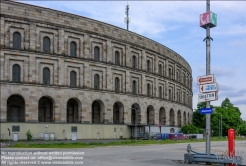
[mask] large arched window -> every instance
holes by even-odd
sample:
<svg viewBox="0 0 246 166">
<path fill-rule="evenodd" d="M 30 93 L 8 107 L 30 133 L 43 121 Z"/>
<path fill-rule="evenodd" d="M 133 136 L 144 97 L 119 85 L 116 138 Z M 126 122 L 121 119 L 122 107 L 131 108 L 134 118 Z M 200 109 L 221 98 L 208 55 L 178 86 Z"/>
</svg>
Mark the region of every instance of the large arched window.
<svg viewBox="0 0 246 166">
<path fill-rule="evenodd" d="M 21 67 L 17 64 L 14 64 L 12 70 L 12 81 L 15 82 L 20 82 L 21 73 L 20 68 Z"/>
<path fill-rule="evenodd" d="M 147 85 L 147 96 L 151 96 L 151 87 L 149 83 Z"/>
<path fill-rule="evenodd" d="M 95 89 L 99 89 L 99 83 L 100 79 L 99 81 L 99 76 L 100 75 L 96 74 L 94 76 L 94 87 Z"/>
<path fill-rule="evenodd" d="M 50 53 L 50 39 L 48 37 L 44 37 L 43 40 L 43 52 L 46 53 Z"/>
<path fill-rule="evenodd" d="M 132 83 L 132 90 L 133 94 L 137 94 L 137 87 L 135 79 Z"/>
<path fill-rule="evenodd" d="M 159 90 L 159 98 L 162 98 L 162 87 L 160 85 Z"/>
<path fill-rule="evenodd" d="M 115 92 L 119 92 L 120 90 L 120 82 L 118 77 L 116 77 L 115 80 Z"/>
<path fill-rule="evenodd" d="M 75 71 L 71 71 L 70 74 L 70 86 L 72 87 L 76 87 L 76 72 Z"/>
<path fill-rule="evenodd" d="M 150 72 L 150 60 L 147 60 L 146 67 L 146 71 L 149 72 Z"/>
<path fill-rule="evenodd" d="M 159 75 L 162 76 L 163 75 L 162 72 L 162 66 L 163 65 L 159 64 L 159 69 L 158 67 L 159 71 Z"/>
<path fill-rule="evenodd" d="M 7 100 L 7 122 L 25 122 L 25 101 L 21 96 L 17 95 L 12 95 L 14 96 L 10 96 Z"/>
<path fill-rule="evenodd" d="M 115 63 L 116 65 L 120 65 L 120 55 L 118 51 L 116 51 L 115 54 Z"/>
<path fill-rule="evenodd" d="M 43 67 L 43 84 L 50 84 L 50 72 L 49 68 L 45 67 L 44 69 Z"/>
<path fill-rule="evenodd" d="M 15 32 L 13 35 L 13 48 L 15 49 L 19 49 L 20 51 L 21 47 L 21 34 L 19 32 Z"/>
<path fill-rule="evenodd" d="M 76 57 L 77 46 L 75 42 L 73 40 L 70 44 L 70 56 L 75 57 Z"/>
<path fill-rule="evenodd" d="M 135 70 L 136 66 L 136 56 L 133 56 L 132 59 L 132 68 L 134 68 Z"/>
<path fill-rule="evenodd" d="M 94 59 L 95 61 L 99 61 L 100 60 L 99 47 L 95 46 L 97 47 L 94 47 Z"/>
</svg>

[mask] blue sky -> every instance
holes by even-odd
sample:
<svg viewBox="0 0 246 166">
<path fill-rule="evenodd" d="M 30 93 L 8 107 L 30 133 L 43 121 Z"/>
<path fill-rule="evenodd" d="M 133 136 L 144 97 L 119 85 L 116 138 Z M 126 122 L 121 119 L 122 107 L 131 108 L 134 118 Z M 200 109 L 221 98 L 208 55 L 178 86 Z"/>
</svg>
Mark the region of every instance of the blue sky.
<svg viewBox="0 0 246 166">
<path fill-rule="evenodd" d="M 199 88 L 197 84 L 197 77 L 206 75 L 206 42 L 202 42 L 206 35 L 206 30 L 199 26 L 199 15 L 206 12 L 206 1 L 128 1 L 128 3 L 130 6 L 130 15 L 131 21 L 129 26 L 129 30 L 156 41 L 168 47 L 176 52 L 186 59 L 191 66 L 193 79 L 193 107 L 195 110 L 198 99 Z M 246 30 L 246 1 L 211 1 L 211 11 L 217 14 L 217 27 L 211 29 L 211 36 L 214 40 L 211 43 L 211 74 L 215 75 L 220 88 L 218 100 L 210 103 L 218 107 L 227 96 L 235 106 L 239 107 L 242 114 L 242 118 L 246 121 Z M 111 24 L 123 28 L 127 28 L 124 22 L 125 14 L 125 8 L 127 1 L 30 1 L 20 1 L 27 3 L 75 14 L 90 18 Z"/>
</svg>

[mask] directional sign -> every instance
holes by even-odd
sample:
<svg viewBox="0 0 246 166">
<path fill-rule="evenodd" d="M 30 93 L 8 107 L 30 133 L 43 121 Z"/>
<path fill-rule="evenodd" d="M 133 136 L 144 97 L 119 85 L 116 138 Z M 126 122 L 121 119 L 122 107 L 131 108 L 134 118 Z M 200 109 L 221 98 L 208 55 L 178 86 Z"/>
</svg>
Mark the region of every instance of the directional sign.
<svg viewBox="0 0 246 166">
<path fill-rule="evenodd" d="M 199 87 L 200 90 L 200 93 L 204 93 L 218 91 L 218 84 L 216 83 L 212 83 L 214 84 L 208 84 L 200 85 L 200 89 Z"/>
<path fill-rule="evenodd" d="M 199 76 L 197 79 L 198 85 L 206 84 L 213 83 L 214 83 L 215 79 L 214 80 L 214 75 L 212 74 L 213 75 Z"/>
<path fill-rule="evenodd" d="M 198 102 L 201 103 L 199 102 L 204 102 L 218 100 L 218 97 L 216 96 L 218 96 L 216 92 L 210 92 L 208 93 L 198 94 Z"/>
<path fill-rule="evenodd" d="M 212 112 L 212 108 L 202 108 L 202 109 L 198 111 L 202 114 L 211 114 Z"/>
</svg>

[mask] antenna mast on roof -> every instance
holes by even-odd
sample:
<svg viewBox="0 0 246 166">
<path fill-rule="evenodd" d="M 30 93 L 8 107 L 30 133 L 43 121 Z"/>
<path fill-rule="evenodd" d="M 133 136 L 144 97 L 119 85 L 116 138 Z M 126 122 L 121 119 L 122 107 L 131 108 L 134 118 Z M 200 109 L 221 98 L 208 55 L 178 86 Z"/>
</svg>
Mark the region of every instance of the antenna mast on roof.
<svg viewBox="0 0 246 166">
<path fill-rule="evenodd" d="M 130 20 L 129 15 L 129 9 L 128 0 L 127 2 L 126 11 L 125 12 L 126 16 L 127 16 L 124 20 L 127 25 L 127 31 L 129 28 L 129 24 Z"/>
</svg>

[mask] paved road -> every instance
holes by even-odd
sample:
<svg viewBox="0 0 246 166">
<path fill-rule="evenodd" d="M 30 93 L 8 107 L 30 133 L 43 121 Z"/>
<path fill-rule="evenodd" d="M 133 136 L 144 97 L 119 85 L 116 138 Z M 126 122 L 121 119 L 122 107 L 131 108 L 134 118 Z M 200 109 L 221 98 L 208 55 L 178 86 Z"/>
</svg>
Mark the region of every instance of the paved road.
<svg viewBox="0 0 246 166">
<path fill-rule="evenodd" d="M 62 152 L 76 152 L 80 151 L 84 152 L 83 159 L 83 165 L 88 166 L 174 166 L 189 165 L 181 162 L 183 159 L 183 155 L 186 151 L 187 144 L 171 144 L 169 145 L 158 145 L 136 146 L 122 146 L 90 148 L 76 149 L 62 149 Z M 216 152 L 227 150 L 227 142 L 212 142 L 211 145 L 212 145 L 211 152 L 215 153 Z M 246 160 L 246 141 L 236 141 L 236 151 L 239 150 L 242 157 Z M 22 151 L 45 151 L 49 150 L 56 151 L 61 150 L 61 149 L 23 149 L 3 148 L 2 151 L 13 151 L 17 152 Z M 205 152 L 205 143 L 191 143 L 192 149 L 199 152 Z M 76 164 L 62 164 L 65 166 L 69 166 L 73 165 L 76 166 Z M 54 164 L 44 164 L 47 166 L 54 166 Z M 25 166 L 22 164 L 18 164 L 18 166 Z M 242 162 L 246 165 L 246 161 Z M 38 165 L 36 164 L 29 164 L 32 165 Z M 5 166 L 6 164 L 1 163 Z M 75 154 L 71 156 L 76 156 Z M 194 166 L 195 164 L 191 165 Z"/>
</svg>

